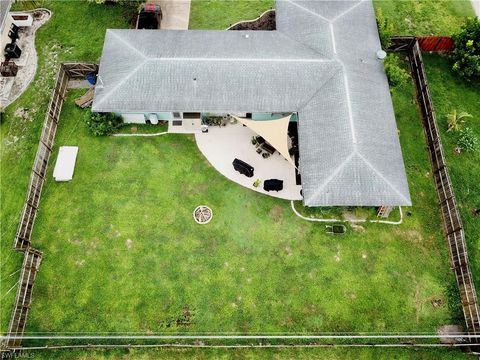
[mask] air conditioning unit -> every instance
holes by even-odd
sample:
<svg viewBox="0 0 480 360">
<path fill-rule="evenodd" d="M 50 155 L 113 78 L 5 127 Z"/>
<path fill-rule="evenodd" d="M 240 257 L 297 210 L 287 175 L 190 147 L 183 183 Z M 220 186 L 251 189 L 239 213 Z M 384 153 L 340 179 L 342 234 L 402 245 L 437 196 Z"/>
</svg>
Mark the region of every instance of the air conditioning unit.
<svg viewBox="0 0 480 360">
<path fill-rule="evenodd" d="M 157 125 L 159 122 L 158 115 L 155 113 L 150 113 L 147 117 L 147 124 L 148 122 L 153 125 Z"/>
</svg>

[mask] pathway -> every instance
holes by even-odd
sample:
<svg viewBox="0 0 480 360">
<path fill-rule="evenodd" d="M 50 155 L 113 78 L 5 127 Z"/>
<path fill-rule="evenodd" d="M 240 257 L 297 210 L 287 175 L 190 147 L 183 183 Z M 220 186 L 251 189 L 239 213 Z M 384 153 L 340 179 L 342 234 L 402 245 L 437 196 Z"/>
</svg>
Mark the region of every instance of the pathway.
<svg viewBox="0 0 480 360">
<path fill-rule="evenodd" d="M 480 17 L 480 0 L 471 0 L 472 4 L 472 5 L 477 16 Z"/>
<path fill-rule="evenodd" d="M 189 22 L 190 8 L 191 0 L 156 0 L 152 2 L 160 5 L 163 15 L 160 28 L 168 30 L 184 30 L 188 29 Z"/>
</svg>

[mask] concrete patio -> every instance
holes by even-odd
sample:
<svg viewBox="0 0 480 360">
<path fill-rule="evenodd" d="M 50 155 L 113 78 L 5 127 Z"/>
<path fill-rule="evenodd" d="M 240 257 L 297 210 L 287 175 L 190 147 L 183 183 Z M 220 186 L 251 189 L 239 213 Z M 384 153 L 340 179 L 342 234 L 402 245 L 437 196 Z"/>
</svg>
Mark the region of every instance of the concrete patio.
<svg viewBox="0 0 480 360">
<path fill-rule="evenodd" d="M 295 169 L 290 163 L 277 152 L 266 159 L 256 152 L 256 148 L 251 142 L 252 136 L 256 135 L 252 130 L 239 124 L 229 124 L 223 127 L 211 126 L 208 133 L 199 133 L 195 134 L 197 145 L 199 149 L 213 167 L 230 180 L 250 189 L 265 194 L 275 197 L 290 200 L 302 200 L 300 192 L 301 186 L 296 184 Z M 249 178 L 234 170 L 231 162 L 236 158 L 242 160 L 254 167 L 254 176 Z M 269 179 L 278 179 L 283 180 L 283 190 L 278 192 L 274 191 L 267 192 L 263 190 L 263 181 Z M 256 179 L 260 179 L 262 182 L 259 187 L 254 187 L 253 184 Z"/>
</svg>

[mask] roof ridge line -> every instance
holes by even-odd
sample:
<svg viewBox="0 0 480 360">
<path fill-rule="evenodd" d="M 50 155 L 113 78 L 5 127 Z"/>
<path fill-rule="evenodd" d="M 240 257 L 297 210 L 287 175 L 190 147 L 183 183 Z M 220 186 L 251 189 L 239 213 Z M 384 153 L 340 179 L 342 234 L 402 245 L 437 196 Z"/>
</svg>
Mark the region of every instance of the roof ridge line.
<svg viewBox="0 0 480 360">
<path fill-rule="evenodd" d="M 361 5 L 361 4 L 366 2 L 366 0 L 361 0 L 355 4 L 351 7 L 340 14 L 334 17 L 331 21 L 332 23 L 336 21 L 338 19 L 342 17 L 348 13 L 352 10 Z"/>
<path fill-rule="evenodd" d="M 116 38 L 139 54 L 145 59 L 148 57 L 142 52 L 138 49 L 132 45 L 127 41 L 118 35 L 116 34 L 115 29 L 107 29 L 107 34 L 108 32 L 111 34 Z M 131 29 L 126 29 L 129 30 Z"/>
<path fill-rule="evenodd" d="M 261 58 L 232 58 L 224 57 L 220 58 L 194 57 L 146 57 L 144 61 L 146 62 L 151 61 L 226 61 L 239 62 L 243 61 L 248 62 L 302 62 L 312 62 L 321 63 L 338 62 L 338 60 L 334 59 L 321 58 L 317 59 L 310 59 L 300 58 L 296 59 L 280 58 L 267 58 L 269 59 Z"/>
<path fill-rule="evenodd" d="M 289 35 L 289 34 L 277 29 L 273 31 L 280 35 L 286 37 L 292 41 L 301 45 L 317 54 L 322 58 L 325 59 L 329 59 L 322 54 L 316 49 L 300 41 Z"/>
<path fill-rule="evenodd" d="M 330 20 L 323 16 L 315 12 L 304 7 L 293 1 L 289 0 L 282 0 L 289 3 L 315 16 L 328 22 L 330 22 Z"/>
<path fill-rule="evenodd" d="M 348 164 L 357 153 L 357 151 L 353 150 L 344 160 L 332 173 L 314 192 L 311 197 L 312 198 L 316 198 L 319 193 L 334 179 L 338 176 L 339 172 Z"/>
<path fill-rule="evenodd" d="M 401 192 L 396 189 L 390 181 L 384 177 L 382 173 L 379 171 L 357 150 L 356 152 L 360 159 L 378 175 L 387 185 L 403 199 L 408 203 L 411 203 L 411 200 L 407 199 Z"/>
<path fill-rule="evenodd" d="M 297 112 L 299 112 L 305 108 L 316 96 L 323 88 L 338 72 L 342 70 L 342 66 L 341 66 L 336 70 L 338 71 L 334 71 L 321 85 L 310 98 L 309 98 L 298 108 Z M 333 62 L 342 65 L 337 59 L 334 59 Z"/>
<path fill-rule="evenodd" d="M 130 73 L 113 88 L 111 90 L 104 94 L 102 98 L 96 104 L 95 102 L 95 107 L 96 107 L 104 102 L 107 97 L 114 92 L 117 88 L 123 84 L 137 72 L 148 60 L 149 59 L 144 59 L 141 63 L 134 68 Z"/>
</svg>

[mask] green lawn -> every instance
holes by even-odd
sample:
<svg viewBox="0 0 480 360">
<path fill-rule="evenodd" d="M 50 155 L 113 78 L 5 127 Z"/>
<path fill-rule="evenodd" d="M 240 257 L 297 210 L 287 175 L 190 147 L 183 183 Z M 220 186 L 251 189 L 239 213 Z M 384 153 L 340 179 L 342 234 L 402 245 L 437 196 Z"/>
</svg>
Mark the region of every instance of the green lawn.
<svg viewBox="0 0 480 360">
<path fill-rule="evenodd" d="M 25 93 L 1 115 L 0 136 L 1 140 L 0 153 L 1 179 L 0 190 L 1 195 L 0 210 L 0 246 L 2 258 L 0 276 L 0 329 L 5 330 L 8 323 L 15 292 L 5 293 L 18 281 L 18 274 L 8 276 L 20 267 L 23 256 L 11 250 L 15 233 L 25 197 L 31 169 L 48 103 L 59 64 L 64 61 L 80 60 L 89 61 L 98 61 L 103 45 L 103 40 L 106 28 L 127 28 L 133 15 L 131 9 L 114 6 L 108 7 L 76 1 L 75 3 L 62 1 L 44 1 L 37 4 L 53 11 L 53 17 L 37 31 L 36 46 L 38 54 L 38 70 L 34 81 Z"/>
<path fill-rule="evenodd" d="M 465 16 L 473 16 L 474 12 L 469 0 L 374 0 L 375 7 L 382 9 L 383 13 L 394 25 L 394 33 L 400 35 L 450 35 L 459 29 Z M 276 7 L 274 0 L 248 0 L 240 2 L 235 0 L 192 0 L 190 22 L 190 29 L 224 29 L 238 21 L 254 19 L 267 9 Z"/>
<path fill-rule="evenodd" d="M 225 29 L 236 22 L 244 20 L 253 20 L 266 10 L 275 7 L 275 0 L 247 0 L 243 1 L 231 0 L 192 0 L 191 5 L 190 23 L 189 26 L 190 29 Z"/>
<path fill-rule="evenodd" d="M 33 239 L 33 244 L 45 253 L 34 295 L 27 331 L 122 332 L 219 332 L 434 331 L 440 324 L 463 323 L 441 224 L 424 138 L 411 84 L 393 90 L 393 98 L 409 182 L 414 204 L 403 225 L 396 227 L 370 223 L 339 238 L 326 237 L 323 225 L 304 222 L 294 217 L 287 202 L 260 195 L 229 182 L 207 164 L 190 136 L 171 135 L 155 138 L 95 138 L 88 134 L 81 120 L 81 111 L 72 104 L 79 91 L 71 91 L 64 108 L 56 145 L 78 145 L 80 149 L 74 180 L 69 183 L 54 183 L 51 176 L 57 149 L 53 155 Z M 21 256 L 10 250 L 22 205 L 43 119 L 58 63 L 67 60 L 98 61 L 106 27 L 129 27 L 131 13 L 126 8 L 54 1 L 40 4 L 54 10 L 54 17 L 38 32 L 37 45 L 40 70 L 35 81 L 23 97 L 8 109 L 1 123 L 1 246 L 2 250 L 1 285 L 1 330 L 6 328 L 15 292 L 4 294 L 16 282 L 18 275 L 8 276 L 20 266 Z M 271 1 L 221 2 L 193 1 L 190 28 L 224 28 L 237 20 L 254 18 L 272 5 Z M 200 203 L 210 204 L 215 214 L 211 223 L 203 228 L 193 224 L 190 212 Z M 353 350 L 359 357 L 410 358 L 413 351 L 368 350 Z M 458 8 L 458 15 L 467 9 L 465 3 L 430 4 L 438 16 L 447 8 Z M 455 358 L 459 352 L 414 352 L 421 358 Z M 382 2 L 386 15 L 409 12 L 409 8 Z M 431 23 L 445 31 L 454 21 L 447 17 L 442 20 L 432 15 Z M 318 358 L 345 357 L 345 352 L 319 351 Z M 27 108 L 25 119 L 15 115 L 18 108 Z M 204 352 L 191 351 L 192 357 L 205 358 Z M 147 359 L 151 352 L 131 352 Z M 256 357 L 253 351 L 234 356 Z M 441 306 L 433 307 L 432 300 L 442 300 Z M 287 351 L 285 357 L 298 356 Z M 81 359 L 89 354 L 76 353 Z"/>
<path fill-rule="evenodd" d="M 451 69 L 451 63 L 443 56 L 424 54 L 424 59 L 432 97 L 440 129 L 450 175 L 459 205 L 462 219 L 464 224 L 471 262 L 477 289 L 480 288 L 480 216 L 473 216 L 472 209 L 480 207 L 480 149 L 475 153 L 463 153 L 459 155 L 455 154 L 453 150 L 456 145 L 456 134 L 447 131 L 447 115 L 455 109 L 459 111 L 466 111 L 474 117 L 468 120 L 467 126 L 471 128 L 480 140 L 480 87 L 476 84 L 461 80 Z"/>
<path fill-rule="evenodd" d="M 153 138 L 97 138 L 90 136 L 81 120 L 82 111 L 72 103 L 80 91 L 71 91 L 65 104 L 57 137 L 57 145 L 76 145 L 80 147 L 74 180 L 69 183 L 56 183 L 51 180 L 51 165 L 34 233 L 35 245 L 46 253 L 38 279 L 27 331 L 68 332 L 238 332 L 246 333 L 270 332 L 434 331 L 436 326 L 452 322 L 453 313 L 448 306 L 448 286 L 453 283 L 431 180 L 425 176 L 428 166 L 419 122 L 407 128 L 403 141 L 413 145 L 413 154 L 405 149 L 411 182 L 412 193 L 421 193 L 404 225 L 397 227 L 369 224 L 361 231 L 350 230 L 347 236 L 334 238 L 325 235 L 324 225 L 302 221 L 293 215 L 288 202 L 261 195 L 230 182 L 210 167 L 197 149 L 193 137 L 186 135 L 170 135 Z M 201 227 L 192 222 L 191 212 L 197 204 L 208 204 L 215 211 L 214 219 L 209 225 Z M 445 304 L 435 309 L 430 302 L 440 298 Z M 420 142 L 409 137 L 419 135 Z"/>
<path fill-rule="evenodd" d="M 76 350 L 54 351 L 50 350 L 33 352 L 35 359 L 65 359 L 88 360 L 92 359 L 99 360 L 115 359 L 128 360 L 173 359 L 194 359 L 198 360 L 211 359 L 259 359 L 278 360 L 282 359 L 323 360 L 355 359 L 362 360 L 372 359 L 379 360 L 383 359 L 388 360 L 416 359 L 425 360 L 475 359 L 476 357 L 462 353 L 458 350 L 452 349 L 390 349 L 370 348 L 362 349 L 354 348 L 344 349 L 318 348 L 313 349 L 308 349 L 215 349 L 171 349 L 123 350 L 99 351 L 86 350 L 80 351 Z"/>
<path fill-rule="evenodd" d="M 418 36 L 425 35 L 443 35 L 448 36 L 458 31 L 463 23 L 466 16 L 474 16 L 474 12 L 470 0 L 374 0 L 375 8 L 381 9 L 384 15 L 393 25 L 395 35 L 414 35 Z"/>
</svg>

